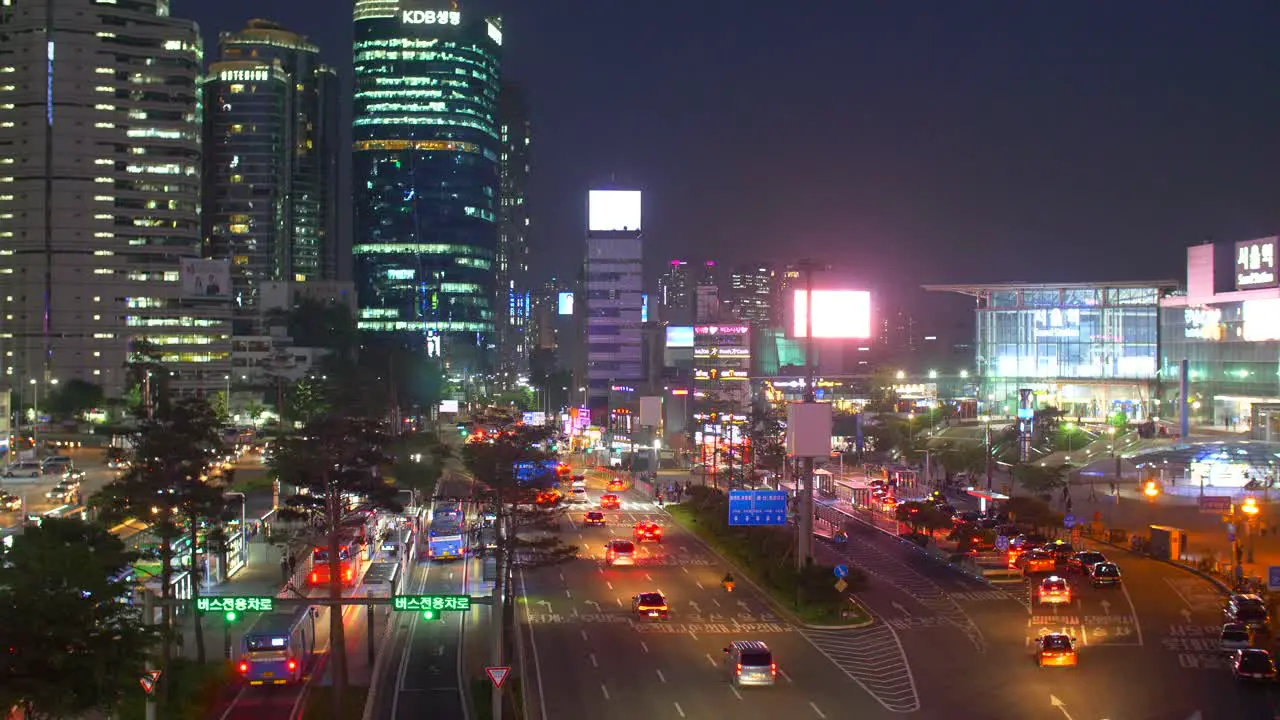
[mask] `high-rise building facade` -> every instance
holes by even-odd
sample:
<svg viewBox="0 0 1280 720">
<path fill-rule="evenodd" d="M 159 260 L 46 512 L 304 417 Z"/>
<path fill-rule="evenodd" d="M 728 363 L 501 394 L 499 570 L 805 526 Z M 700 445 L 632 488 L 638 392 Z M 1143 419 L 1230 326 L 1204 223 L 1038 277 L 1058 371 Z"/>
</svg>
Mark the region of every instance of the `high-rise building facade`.
<svg viewBox="0 0 1280 720">
<path fill-rule="evenodd" d="M 200 252 L 200 125 L 197 79 L 201 71 L 202 45 L 194 22 L 168 16 L 168 0 L 132 0 L 109 3 L 86 0 L 25 0 L 0 3 L 0 340 L 5 374 L 13 387 L 42 387 L 74 378 L 101 385 L 109 397 L 123 394 L 129 381 L 125 366 L 138 342 L 147 340 L 171 372 L 166 385 L 178 393 L 223 389 L 229 373 L 229 327 L 223 265 L 194 263 Z"/>
<path fill-rule="evenodd" d="M 301 36 L 266 20 L 251 20 L 245 29 L 220 35 L 221 61 L 212 64 L 204 84 L 205 156 L 202 224 L 208 255 L 231 260 L 232 298 L 236 335 L 262 334 L 261 287 L 264 282 L 304 282 L 330 278 L 336 273 L 336 190 L 337 116 L 327 116 L 337 89 L 336 72 L 318 60 L 318 48 Z"/>
<path fill-rule="evenodd" d="M 693 284 L 688 261 L 673 259 L 664 273 L 658 278 L 658 292 L 659 320 L 674 325 L 689 325 L 693 319 Z"/>
<path fill-rule="evenodd" d="M 641 192 L 626 190 L 594 190 L 589 193 L 589 216 L 584 282 L 587 402 L 594 418 L 608 417 L 619 396 L 637 399 L 636 388 L 644 379 L 641 321 L 643 286 L 642 267 Z"/>
<path fill-rule="evenodd" d="M 372 338 L 381 337 L 443 357 L 453 371 L 486 371 L 494 340 L 501 148 L 498 118 L 501 22 L 442 3 L 383 0 L 357 0 L 355 7 L 354 71 L 355 75 L 353 174 L 354 216 L 354 273 L 360 307 L 359 328 Z"/>
<path fill-rule="evenodd" d="M 529 336 L 530 296 L 527 278 L 528 268 L 530 216 L 526 198 L 530 169 L 531 130 L 528 107 L 522 88 L 514 83 L 503 83 L 499 100 L 499 121 L 501 141 L 499 231 L 496 266 L 498 307 L 495 313 L 495 330 L 499 384 L 513 388 L 519 376 L 527 373 L 531 341 Z"/>
<path fill-rule="evenodd" d="M 737 267 L 731 275 L 729 304 L 731 315 L 757 329 L 775 326 L 781 323 L 781 317 L 776 311 L 778 291 L 778 278 L 773 268 L 765 263 Z"/>
</svg>

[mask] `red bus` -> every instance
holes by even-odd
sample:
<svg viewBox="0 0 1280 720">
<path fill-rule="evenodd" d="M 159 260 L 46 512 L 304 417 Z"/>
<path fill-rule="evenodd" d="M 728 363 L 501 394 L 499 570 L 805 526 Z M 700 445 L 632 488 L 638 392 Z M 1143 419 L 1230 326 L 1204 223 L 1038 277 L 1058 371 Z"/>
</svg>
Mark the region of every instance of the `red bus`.
<svg viewBox="0 0 1280 720">
<path fill-rule="evenodd" d="M 357 580 L 361 567 L 361 557 L 360 546 L 348 541 L 344 541 L 339 544 L 338 554 L 341 585 L 345 587 L 353 587 Z M 328 586 L 330 581 L 329 549 L 327 545 L 314 546 L 312 556 L 312 568 L 308 578 L 308 583 L 313 586 Z"/>
</svg>

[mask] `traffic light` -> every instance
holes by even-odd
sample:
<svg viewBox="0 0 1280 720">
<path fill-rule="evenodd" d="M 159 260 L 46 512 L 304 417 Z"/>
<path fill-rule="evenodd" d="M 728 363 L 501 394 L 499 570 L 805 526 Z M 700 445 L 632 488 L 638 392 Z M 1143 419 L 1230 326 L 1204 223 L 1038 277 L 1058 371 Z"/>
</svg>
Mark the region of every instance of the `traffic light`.
<svg viewBox="0 0 1280 720">
<path fill-rule="evenodd" d="M 422 615 L 423 619 L 427 621 L 431 621 L 437 619 L 437 614 L 435 610 L 424 610 Z"/>
<path fill-rule="evenodd" d="M 233 610 L 229 610 L 225 612 L 224 618 L 227 624 L 233 624 L 238 618 L 238 613 Z"/>
</svg>

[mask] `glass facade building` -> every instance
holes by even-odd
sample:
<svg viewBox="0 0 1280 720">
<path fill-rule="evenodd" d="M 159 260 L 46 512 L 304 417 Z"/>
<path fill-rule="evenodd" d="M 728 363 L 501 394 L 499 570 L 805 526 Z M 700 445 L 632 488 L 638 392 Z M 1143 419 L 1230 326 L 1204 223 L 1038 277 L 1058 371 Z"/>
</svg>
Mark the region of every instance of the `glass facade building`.
<svg viewBox="0 0 1280 720">
<path fill-rule="evenodd" d="M 498 119 L 501 28 L 498 20 L 468 15 L 466 10 L 393 0 L 358 0 L 355 4 L 354 70 L 355 74 L 353 171 L 354 229 L 353 250 L 360 330 L 444 357 L 454 369 L 480 370 L 493 343 L 498 239 L 500 138 Z"/>
<path fill-rule="evenodd" d="M 983 412 L 995 416 L 1013 416 L 1016 411 L 1020 389 L 1035 390 L 1039 407 L 1054 406 L 1075 417 L 1100 418 L 1122 412 L 1135 419 L 1154 414 L 1157 398 L 1154 392 L 1158 377 L 1159 299 L 1177 283 L 1150 282 L 1097 284 L 954 286 L 932 286 L 928 289 L 960 292 L 977 297 L 976 358 Z"/>
</svg>

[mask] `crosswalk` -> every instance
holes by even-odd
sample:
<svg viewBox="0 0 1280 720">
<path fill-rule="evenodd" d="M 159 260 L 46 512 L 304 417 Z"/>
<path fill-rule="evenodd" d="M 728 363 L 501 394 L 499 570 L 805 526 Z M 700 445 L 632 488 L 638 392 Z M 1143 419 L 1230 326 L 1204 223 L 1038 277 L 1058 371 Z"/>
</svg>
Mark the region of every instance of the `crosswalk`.
<svg viewBox="0 0 1280 720">
<path fill-rule="evenodd" d="M 962 632 L 978 652 L 985 652 L 986 642 L 982 632 L 970 617 L 961 607 L 953 595 L 928 578 L 904 565 L 900 560 L 889 555 L 870 542 L 847 543 L 843 552 L 855 565 L 900 590 Z"/>
<path fill-rule="evenodd" d="M 815 648 L 889 711 L 897 713 L 911 713 L 920 710 L 919 695 L 903 648 L 895 632 L 885 623 L 877 623 L 867 628 L 854 630 L 815 630 L 801 629 L 801 633 Z"/>
</svg>

